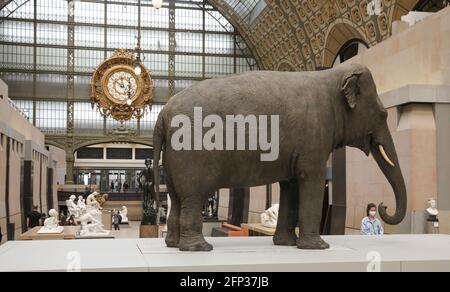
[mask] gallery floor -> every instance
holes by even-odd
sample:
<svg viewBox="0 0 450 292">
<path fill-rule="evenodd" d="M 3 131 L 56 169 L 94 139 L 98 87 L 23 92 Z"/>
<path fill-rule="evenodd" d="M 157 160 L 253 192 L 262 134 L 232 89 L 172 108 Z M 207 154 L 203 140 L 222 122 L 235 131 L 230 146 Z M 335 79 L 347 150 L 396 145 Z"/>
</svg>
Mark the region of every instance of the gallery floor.
<svg viewBox="0 0 450 292">
<path fill-rule="evenodd" d="M 167 248 L 162 239 L 112 239 L 49 241 L 10 241 L 0 247 L 0 271 L 65 271 L 69 270 L 94 271 L 229 271 L 237 272 L 242 271 L 403 271 L 450 271 L 450 235 L 389 235 L 380 237 L 348 235 L 344 236 L 323 236 L 331 245 L 331 249 L 322 251 L 314 250 L 299 250 L 294 247 L 273 246 L 271 237 L 208 238 L 214 246 L 213 252 L 181 252 L 176 249 Z"/>
<path fill-rule="evenodd" d="M 116 239 L 122 239 L 139 238 L 139 232 L 140 222 L 136 221 L 130 221 L 128 225 L 120 225 L 121 229 L 117 231 L 113 230 L 112 229 L 111 234 L 115 236 Z"/>
</svg>

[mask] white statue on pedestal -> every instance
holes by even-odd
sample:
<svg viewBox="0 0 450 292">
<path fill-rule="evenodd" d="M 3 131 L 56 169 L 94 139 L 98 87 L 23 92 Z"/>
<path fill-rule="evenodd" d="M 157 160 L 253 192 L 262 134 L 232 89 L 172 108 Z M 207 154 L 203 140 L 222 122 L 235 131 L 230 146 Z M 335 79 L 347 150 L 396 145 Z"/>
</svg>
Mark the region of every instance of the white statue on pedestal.
<svg viewBox="0 0 450 292">
<path fill-rule="evenodd" d="M 430 206 L 430 207 L 426 209 L 427 213 L 431 216 L 437 216 L 439 212 L 437 208 L 436 207 L 436 200 L 432 198 L 428 200 L 428 202 Z"/>
<path fill-rule="evenodd" d="M 70 200 L 66 200 L 66 204 L 69 214 L 68 218 L 69 217 L 74 216 L 75 219 L 78 219 L 79 217 L 79 209 L 77 205 L 75 202 L 76 197 L 75 195 L 71 195 L 69 199 Z"/>
<path fill-rule="evenodd" d="M 279 208 L 279 204 L 273 204 L 272 206 L 263 213 L 261 215 L 261 222 L 264 227 L 272 228 L 276 228 L 278 218 Z"/>
<path fill-rule="evenodd" d="M 102 214 L 100 204 L 97 202 L 96 197 L 98 194 L 96 191 L 87 197 L 86 202 L 86 210 L 84 214 L 80 218 L 81 228 L 79 232 L 79 237 L 97 237 L 108 236 L 110 232 L 105 230 L 103 227 L 102 218 Z"/>
<path fill-rule="evenodd" d="M 121 222 L 124 223 L 128 223 L 128 221 L 129 221 L 127 216 L 128 214 L 128 210 L 126 206 L 122 206 L 122 210 L 120 211 L 119 212 L 119 213 L 122 218 Z"/>
<path fill-rule="evenodd" d="M 59 226 L 59 219 L 58 221 L 59 214 L 55 209 L 51 209 L 49 212 L 49 216 L 44 222 L 44 226 L 36 233 L 41 234 L 58 234 L 63 232 L 65 227 Z"/>
</svg>

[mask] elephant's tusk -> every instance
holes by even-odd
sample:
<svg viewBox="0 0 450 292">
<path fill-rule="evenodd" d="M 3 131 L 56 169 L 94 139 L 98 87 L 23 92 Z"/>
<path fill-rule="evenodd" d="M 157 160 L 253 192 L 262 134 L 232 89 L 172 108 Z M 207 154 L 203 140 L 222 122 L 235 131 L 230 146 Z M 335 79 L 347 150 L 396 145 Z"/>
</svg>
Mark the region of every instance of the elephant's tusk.
<svg viewBox="0 0 450 292">
<path fill-rule="evenodd" d="M 385 151 L 383 146 L 381 145 L 379 145 L 379 149 L 381 154 L 387 163 L 391 165 L 393 167 L 395 167 L 395 164 L 390 160 Z"/>
</svg>

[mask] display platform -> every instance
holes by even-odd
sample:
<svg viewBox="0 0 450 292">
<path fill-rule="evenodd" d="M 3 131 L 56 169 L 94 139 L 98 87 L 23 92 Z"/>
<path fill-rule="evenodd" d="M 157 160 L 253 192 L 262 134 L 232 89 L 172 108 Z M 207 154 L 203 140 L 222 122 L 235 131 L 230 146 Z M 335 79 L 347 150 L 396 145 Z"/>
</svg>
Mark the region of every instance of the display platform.
<svg viewBox="0 0 450 292">
<path fill-rule="evenodd" d="M 20 235 L 19 239 L 22 240 L 71 240 L 76 239 L 76 232 L 81 228 L 78 226 L 64 226 L 63 225 L 64 229 L 62 232 L 58 233 L 39 233 L 42 227 L 36 227 L 31 229 Z"/>
<path fill-rule="evenodd" d="M 249 231 L 249 235 L 251 236 L 260 235 L 273 236 L 275 233 L 275 228 L 269 228 L 264 226 L 260 223 L 252 223 L 254 224 L 247 223 L 243 223 L 242 225 L 241 223 L 241 228 L 250 230 Z"/>
<path fill-rule="evenodd" d="M 391 271 L 450 271 L 450 235 L 387 235 L 382 237 L 366 236 L 324 236 L 325 240 L 331 244 L 331 249 L 322 251 L 316 250 L 300 250 L 294 247 L 273 246 L 271 237 L 241 237 L 207 238 L 214 246 L 213 252 L 181 252 L 177 249 L 165 247 L 164 239 L 120 239 L 52 241 L 12 241 L 0 246 L 0 271 L 63 271 L 77 269 L 84 271 L 201 271 L 209 272 L 220 271 L 236 272 L 241 271 L 362 271 L 372 270 Z"/>
</svg>

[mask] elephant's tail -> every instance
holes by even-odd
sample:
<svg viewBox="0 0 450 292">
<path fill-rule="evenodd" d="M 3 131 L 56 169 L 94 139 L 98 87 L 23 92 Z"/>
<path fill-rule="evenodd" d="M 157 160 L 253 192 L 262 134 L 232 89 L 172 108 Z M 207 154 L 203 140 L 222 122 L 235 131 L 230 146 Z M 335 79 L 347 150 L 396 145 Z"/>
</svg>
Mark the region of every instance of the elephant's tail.
<svg viewBox="0 0 450 292">
<path fill-rule="evenodd" d="M 154 162 L 154 179 L 156 191 L 156 196 L 158 207 L 159 205 L 160 191 L 159 186 L 160 182 L 160 178 L 159 163 L 161 155 L 165 142 L 165 132 L 163 115 L 164 114 L 160 113 L 157 120 L 154 130 L 153 134 Z"/>
</svg>

